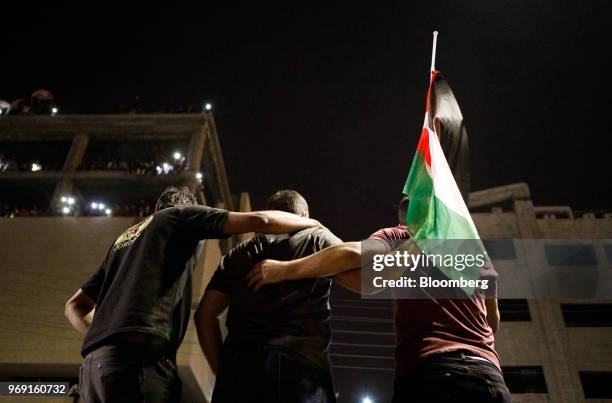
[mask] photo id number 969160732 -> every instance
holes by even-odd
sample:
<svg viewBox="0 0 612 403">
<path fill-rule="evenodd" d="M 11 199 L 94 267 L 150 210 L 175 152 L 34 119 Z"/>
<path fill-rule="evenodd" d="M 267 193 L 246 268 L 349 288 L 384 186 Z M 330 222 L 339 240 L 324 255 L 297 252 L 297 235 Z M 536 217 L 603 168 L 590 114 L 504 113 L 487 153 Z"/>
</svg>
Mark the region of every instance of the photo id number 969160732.
<svg viewBox="0 0 612 403">
<path fill-rule="evenodd" d="M 69 392 L 69 386 L 68 382 L 0 382 L 0 396 L 4 397 L 11 396 L 67 396 Z"/>
</svg>

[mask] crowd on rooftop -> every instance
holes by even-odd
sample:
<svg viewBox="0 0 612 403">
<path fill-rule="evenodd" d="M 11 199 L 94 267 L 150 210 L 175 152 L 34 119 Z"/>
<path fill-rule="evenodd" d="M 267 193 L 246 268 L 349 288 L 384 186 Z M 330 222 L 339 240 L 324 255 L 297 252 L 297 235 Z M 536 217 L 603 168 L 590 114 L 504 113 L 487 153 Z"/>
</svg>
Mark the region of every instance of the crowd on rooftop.
<svg viewBox="0 0 612 403">
<path fill-rule="evenodd" d="M 40 89 L 32 93 L 29 99 L 23 98 L 19 98 L 12 101 L 0 100 L 0 115 L 55 115 L 59 112 L 55 97 L 50 91 L 44 89 Z"/>
<path fill-rule="evenodd" d="M 56 171 L 61 169 L 61 164 L 48 161 L 42 162 L 39 160 L 24 159 L 13 156 L 0 153 L 0 172 L 28 171 L 35 172 L 43 170 L 48 171 Z"/>
</svg>

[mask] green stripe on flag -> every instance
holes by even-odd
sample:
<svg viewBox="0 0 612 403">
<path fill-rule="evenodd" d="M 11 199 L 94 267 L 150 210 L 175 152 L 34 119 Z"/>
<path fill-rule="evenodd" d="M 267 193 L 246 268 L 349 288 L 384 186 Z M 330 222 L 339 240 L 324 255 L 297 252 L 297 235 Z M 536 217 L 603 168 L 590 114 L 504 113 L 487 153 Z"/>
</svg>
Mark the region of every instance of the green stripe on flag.
<svg viewBox="0 0 612 403">
<path fill-rule="evenodd" d="M 450 209 L 439 199 L 435 196 L 434 183 L 426 167 L 423 151 L 417 151 L 404 187 L 404 194 L 410 199 L 406 215 L 406 224 L 409 229 L 413 239 L 424 253 L 432 255 L 476 255 L 481 254 L 486 256 L 486 251 L 478 235 L 465 217 Z M 480 271 L 474 268 L 468 270 L 458 271 L 455 267 L 442 264 L 438 269 L 450 279 L 479 279 Z M 473 294 L 474 288 L 462 288 L 469 295 Z"/>
<path fill-rule="evenodd" d="M 422 151 L 417 151 L 413 160 L 413 162 L 404 187 L 403 192 L 410 200 L 406 215 L 406 224 L 409 229 L 413 239 L 426 238 L 433 224 L 434 218 L 432 214 L 431 203 L 434 195 L 433 188 L 433 182 L 426 168 L 425 157 Z"/>
</svg>

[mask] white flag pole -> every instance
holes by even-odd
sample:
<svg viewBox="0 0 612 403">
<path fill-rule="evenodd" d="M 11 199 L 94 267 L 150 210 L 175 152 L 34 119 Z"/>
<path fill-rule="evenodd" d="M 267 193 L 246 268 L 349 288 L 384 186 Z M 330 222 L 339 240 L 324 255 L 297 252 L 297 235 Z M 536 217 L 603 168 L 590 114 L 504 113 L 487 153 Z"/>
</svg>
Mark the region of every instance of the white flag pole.
<svg viewBox="0 0 612 403">
<path fill-rule="evenodd" d="M 435 31 L 433 33 L 433 42 L 432 55 L 431 68 L 431 72 L 435 71 L 435 61 L 436 53 L 437 39 L 438 33 L 439 32 Z"/>
</svg>

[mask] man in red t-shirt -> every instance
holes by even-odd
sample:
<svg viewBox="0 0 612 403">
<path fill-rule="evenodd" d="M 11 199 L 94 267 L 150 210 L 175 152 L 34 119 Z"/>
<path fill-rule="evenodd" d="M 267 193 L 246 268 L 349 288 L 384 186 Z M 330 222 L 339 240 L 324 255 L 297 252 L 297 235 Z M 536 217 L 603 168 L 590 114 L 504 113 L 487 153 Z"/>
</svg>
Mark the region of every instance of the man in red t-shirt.
<svg viewBox="0 0 612 403">
<path fill-rule="evenodd" d="M 499 358 L 494 348 L 494 334 L 499 325 L 499 314 L 496 296 L 496 272 L 489 265 L 481 270 L 481 279 L 487 279 L 489 285 L 486 290 L 478 289 L 473 295 L 463 294 L 459 299 L 456 291 L 437 290 L 434 298 L 424 289 L 416 288 L 410 299 L 403 299 L 396 295 L 395 304 L 396 352 L 396 370 L 394 386 L 393 402 L 455 402 L 460 401 L 495 402 L 511 402 L 510 394 L 503 380 Z M 329 248 L 307 257 L 289 262 L 265 260 L 255 266 L 249 276 L 249 283 L 258 288 L 263 285 L 287 280 L 334 275 L 339 283 L 358 292 L 367 291 L 362 286 L 360 269 L 362 256 L 361 243 L 349 242 Z M 407 227 L 401 224 L 396 227 L 381 229 L 370 236 L 370 240 L 379 240 L 381 251 L 388 254 L 390 241 L 411 239 Z M 404 198 L 400 203 L 399 212 L 400 224 L 404 221 L 408 200 Z M 412 254 L 420 253 L 413 242 L 407 242 Z"/>
</svg>

